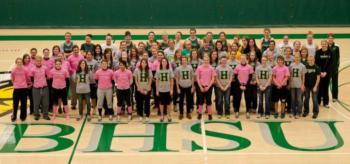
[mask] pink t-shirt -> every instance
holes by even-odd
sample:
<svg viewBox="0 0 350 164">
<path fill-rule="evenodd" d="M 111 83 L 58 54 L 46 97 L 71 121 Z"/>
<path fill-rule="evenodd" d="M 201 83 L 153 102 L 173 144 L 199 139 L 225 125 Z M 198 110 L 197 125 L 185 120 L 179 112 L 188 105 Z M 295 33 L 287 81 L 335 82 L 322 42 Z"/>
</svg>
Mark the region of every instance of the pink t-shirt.
<svg viewBox="0 0 350 164">
<path fill-rule="evenodd" d="M 244 66 L 240 64 L 241 65 L 236 66 L 236 68 L 234 70 L 234 74 L 235 74 L 239 75 L 237 77 L 240 84 L 247 84 L 247 83 L 249 79 L 249 75 L 252 74 L 253 74 L 254 71 L 252 67 L 248 64 L 247 64 Z"/>
<path fill-rule="evenodd" d="M 117 89 L 126 90 L 124 89 L 129 89 L 133 78 L 132 73 L 131 71 L 127 69 L 125 71 L 121 71 L 120 69 L 114 72 L 114 78 L 115 84 L 117 87 Z"/>
<path fill-rule="evenodd" d="M 39 88 L 46 87 L 47 85 L 46 77 L 48 74 L 47 70 L 45 66 L 42 66 L 38 68 L 39 67 L 35 66 L 30 70 L 29 76 L 30 74 L 30 77 L 34 77 L 34 82 L 33 87 L 35 88 Z"/>
<path fill-rule="evenodd" d="M 290 75 L 290 73 L 288 67 L 284 65 L 283 66 L 279 66 L 277 65 L 272 69 L 272 73 L 275 79 L 274 78 L 274 82 L 278 84 L 278 85 L 282 85 L 284 86 L 287 84 L 283 84 L 283 81 L 285 77 L 289 77 Z"/>
<path fill-rule="evenodd" d="M 51 59 L 47 59 L 47 60 L 43 58 L 42 62 L 42 66 L 43 64 L 47 69 L 48 72 L 52 69 L 54 65 L 54 61 Z"/>
<path fill-rule="evenodd" d="M 13 81 L 13 85 L 15 89 L 19 89 L 26 88 L 28 87 L 27 83 L 28 85 L 29 77 L 28 70 L 26 70 L 26 69 L 22 67 L 18 68 L 16 67 L 11 70 L 11 78 Z"/>
<path fill-rule="evenodd" d="M 98 80 L 98 88 L 103 89 L 107 89 L 112 88 L 113 72 L 111 69 L 103 70 L 104 69 L 100 69 L 95 73 L 94 78 L 96 80 Z"/>
<path fill-rule="evenodd" d="M 70 65 L 68 61 L 64 60 L 62 63 L 61 68 L 64 69 L 69 73 L 70 67 Z"/>
<path fill-rule="evenodd" d="M 73 55 L 73 54 L 69 56 L 67 60 L 70 65 L 70 74 L 74 74 L 72 73 L 76 72 L 79 62 L 85 58 L 83 56 L 79 54 L 80 55 Z"/>
<path fill-rule="evenodd" d="M 58 70 L 54 68 L 52 69 L 51 69 L 49 74 L 49 78 L 52 78 L 52 87 L 56 89 L 62 89 L 66 87 L 66 78 L 70 77 L 69 76 L 69 74 L 67 70 L 60 68 L 62 69 Z"/>
<path fill-rule="evenodd" d="M 198 77 L 200 81 L 198 82 L 203 86 L 209 86 L 210 83 L 213 78 L 215 78 L 216 74 L 216 73 L 213 67 L 209 65 L 208 66 L 202 65 L 198 67 L 195 73 L 197 77 Z"/>
</svg>

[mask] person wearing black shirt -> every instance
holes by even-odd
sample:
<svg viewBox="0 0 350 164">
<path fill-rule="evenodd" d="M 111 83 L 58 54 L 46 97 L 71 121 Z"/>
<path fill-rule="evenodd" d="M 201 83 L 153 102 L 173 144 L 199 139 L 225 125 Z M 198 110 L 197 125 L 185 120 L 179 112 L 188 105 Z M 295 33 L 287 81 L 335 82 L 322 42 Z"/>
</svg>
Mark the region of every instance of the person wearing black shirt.
<svg viewBox="0 0 350 164">
<path fill-rule="evenodd" d="M 306 66 L 305 82 L 304 83 L 305 87 L 304 96 L 305 94 L 304 104 L 304 108 L 303 117 L 305 117 L 308 115 L 309 111 L 309 104 L 310 96 L 312 93 L 313 110 L 313 114 L 312 118 L 315 119 L 317 118 L 319 111 L 319 109 L 317 97 L 318 87 L 320 80 L 320 73 L 321 75 L 320 69 L 319 67 L 315 65 L 315 60 L 314 56 L 308 56 L 308 63 Z"/>
<path fill-rule="evenodd" d="M 329 99 L 328 88 L 330 80 L 330 76 L 332 65 L 332 61 L 333 55 L 331 51 L 328 46 L 328 42 L 326 40 L 322 40 L 321 42 L 321 46 L 322 48 L 316 51 L 316 55 L 315 57 L 316 61 L 316 65 L 320 67 L 321 72 L 320 77 L 321 77 L 320 81 L 318 98 L 318 102 L 320 105 L 321 101 L 321 97 L 322 98 L 323 104 L 326 108 L 329 108 Z"/>
<path fill-rule="evenodd" d="M 330 74 L 331 82 L 331 90 L 333 101 L 334 102 L 336 102 L 338 98 L 338 76 L 340 61 L 340 52 L 339 47 L 338 45 L 334 43 L 334 36 L 333 34 L 329 34 L 328 39 L 329 49 L 332 51 L 333 59 L 331 70 L 331 76 Z"/>
</svg>

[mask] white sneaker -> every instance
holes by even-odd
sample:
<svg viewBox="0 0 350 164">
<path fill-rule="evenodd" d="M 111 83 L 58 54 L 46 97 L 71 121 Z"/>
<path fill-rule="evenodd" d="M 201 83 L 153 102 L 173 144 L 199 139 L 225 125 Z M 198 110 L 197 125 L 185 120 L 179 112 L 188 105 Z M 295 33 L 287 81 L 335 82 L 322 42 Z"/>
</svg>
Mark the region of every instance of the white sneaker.
<svg viewBox="0 0 350 164">
<path fill-rule="evenodd" d="M 131 121 L 132 119 L 132 115 L 128 115 L 128 120 Z"/>
<path fill-rule="evenodd" d="M 250 113 L 246 113 L 246 118 L 249 119 L 250 119 Z"/>
<path fill-rule="evenodd" d="M 111 115 L 109 115 L 109 120 L 112 121 L 113 120 L 113 116 Z"/>
<path fill-rule="evenodd" d="M 118 114 L 117 116 L 117 120 L 118 122 L 122 119 L 121 118 Z"/>
<path fill-rule="evenodd" d="M 102 116 L 98 116 L 98 122 L 101 122 L 102 120 Z"/>
<path fill-rule="evenodd" d="M 145 121 L 148 122 L 150 121 L 149 116 L 148 118 L 147 116 Z"/>
<path fill-rule="evenodd" d="M 142 122 L 143 121 L 143 117 L 139 117 L 139 121 Z"/>
<path fill-rule="evenodd" d="M 235 114 L 235 118 L 238 119 L 239 117 L 239 112 L 236 112 Z"/>
</svg>

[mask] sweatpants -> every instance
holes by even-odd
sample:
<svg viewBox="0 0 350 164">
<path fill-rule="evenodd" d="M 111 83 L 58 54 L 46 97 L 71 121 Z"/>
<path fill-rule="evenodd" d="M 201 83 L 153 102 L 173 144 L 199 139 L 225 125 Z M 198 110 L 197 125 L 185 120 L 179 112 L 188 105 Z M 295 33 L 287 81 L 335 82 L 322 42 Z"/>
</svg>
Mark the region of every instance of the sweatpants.
<svg viewBox="0 0 350 164">
<path fill-rule="evenodd" d="M 236 86 L 237 88 L 235 92 L 234 99 L 234 104 L 233 102 L 234 108 L 234 112 L 239 112 L 240 110 L 241 101 L 242 97 L 242 93 L 244 92 L 244 96 L 246 105 L 246 112 L 249 113 L 250 111 L 249 101 L 250 102 L 251 102 L 249 92 L 250 86 L 246 86 L 246 90 L 242 91 L 240 88 L 240 86 Z"/>
<path fill-rule="evenodd" d="M 86 104 L 87 108 L 87 115 L 90 115 L 91 108 L 90 97 L 90 93 L 77 93 L 77 96 L 79 104 L 79 115 L 83 115 L 83 100 L 85 99 Z"/>
<path fill-rule="evenodd" d="M 302 93 L 301 88 L 292 88 L 290 89 L 291 97 L 291 107 L 292 111 L 291 109 L 293 115 L 295 116 L 296 115 L 300 115 L 302 111 Z"/>
<path fill-rule="evenodd" d="M 331 91 L 333 100 L 334 99 L 338 99 L 338 72 L 332 72 L 331 75 L 331 82 L 332 82 L 331 86 L 332 90 Z"/>
<path fill-rule="evenodd" d="M 107 108 L 105 112 L 108 112 L 110 114 L 113 112 L 111 111 L 113 106 L 112 99 L 113 93 L 112 88 L 104 89 L 102 89 L 98 88 L 97 91 L 97 98 L 98 96 L 97 102 L 97 106 L 99 110 L 99 115 L 102 116 L 102 113 L 103 103 L 105 99 L 107 102 Z"/>
<path fill-rule="evenodd" d="M 268 86 L 264 91 L 258 90 L 258 96 L 259 102 L 258 113 L 262 115 L 264 114 L 266 115 L 270 115 L 271 105 L 271 86 Z"/>
<path fill-rule="evenodd" d="M 184 112 L 184 100 L 186 96 L 186 112 L 187 114 L 191 113 L 193 106 L 193 96 L 191 92 L 192 88 L 193 87 L 183 88 L 180 86 L 180 93 L 179 97 L 180 95 L 179 108 L 180 114 L 183 114 Z"/>
<path fill-rule="evenodd" d="M 71 107 L 76 107 L 77 103 L 77 99 L 76 88 L 76 81 L 75 83 L 73 79 L 72 78 L 74 77 L 70 78 L 69 82 L 70 84 L 70 95 L 71 103 Z"/>
<path fill-rule="evenodd" d="M 49 94 L 48 87 L 44 87 L 42 88 L 34 88 L 32 89 L 32 93 L 34 105 L 34 116 L 38 117 L 40 116 L 39 112 L 39 108 L 40 106 L 43 113 L 44 117 L 48 117 L 49 99 Z"/>
<path fill-rule="evenodd" d="M 317 93 L 318 95 L 317 91 L 315 92 L 313 92 L 312 88 L 310 88 L 306 87 L 305 89 L 304 96 L 305 94 L 304 107 L 304 114 L 308 114 L 309 112 L 310 105 L 309 101 L 310 99 L 310 95 L 312 96 L 311 99 L 312 97 L 313 107 L 313 114 L 318 114 L 319 112 L 319 107 L 317 97 Z"/>
<path fill-rule="evenodd" d="M 320 79 L 319 89 L 318 98 L 318 103 L 321 104 L 321 97 L 323 101 L 323 105 L 328 105 L 329 103 L 329 96 L 328 89 L 330 81 L 330 78 L 328 74 L 326 76 Z"/>
<path fill-rule="evenodd" d="M 25 120 L 27 116 L 27 88 L 23 88 L 19 89 L 14 89 L 13 92 L 13 115 L 12 117 L 16 119 L 17 118 L 17 114 L 19 103 L 21 104 L 20 107 L 20 118 L 21 120 Z"/>
<path fill-rule="evenodd" d="M 147 95 L 145 95 L 136 90 L 135 94 L 136 104 L 137 112 L 138 116 L 143 117 L 145 113 L 146 118 L 147 117 L 151 116 L 150 115 L 150 92 L 147 93 Z"/>
</svg>

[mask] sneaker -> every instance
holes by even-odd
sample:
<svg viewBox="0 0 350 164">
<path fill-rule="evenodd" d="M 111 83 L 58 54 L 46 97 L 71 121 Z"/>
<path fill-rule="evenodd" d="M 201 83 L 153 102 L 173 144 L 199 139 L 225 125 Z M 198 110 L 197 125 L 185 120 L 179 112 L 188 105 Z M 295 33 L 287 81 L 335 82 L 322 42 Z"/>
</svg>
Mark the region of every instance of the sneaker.
<svg viewBox="0 0 350 164">
<path fill-rule="evenodd" d="M 160 122 L 163 122 L 164 121 L 163 118 L 160 118 Z"/>
<path fill-rule="evenodd" d="M 222 115 L 220 115 L 219 114 L 218 119 L 221 119 L 222 117 Z"/>
<path fill-rule="evenodd" d="M 308 115 L 308 113 L 304 113 L 303 112 L 302 117 L 307 117 Z"/>
<path fill-rule="evenodd" d="M 230 115 L 226 115 L 226 119 L 230 119 Z"/>
<path fill-rule="evenodd" d="M 236 112 L 235 114 L 235 118 L 238 119 L 239 117 L 239 112 Z"/>
<path fill-rule="evenodd" d="M 118 114 L 116 118 L 116 119 L 118 123 L 121 119 L 120 114 L 119 116 Z"/>
<path fill-rule="evenodd" d="M 333 101 L 333 103 L 337 102 L 339 100 L 336 99 L 331 100 Z"/>
<path fill-rule="evenodd" d="M 139 122 L 142 122 L 143 121 L 143 117 L 139 117 Z"/>
<path fill-rule="evenodd" d="M 329 104 L 327 104 L 323 106 L 326 108 L 330 108 Z"/>
<path fill-rule="evenodd" d="M 11 122 L 15 122 L 16 120 L 16 119 L 13 115 L 11 118 Z"/>
<path fill-rule="evenodd" d="M 299 118 L 299 115 L 295 115 L 294 118 L 297 119 Z"/>
<path fill-rule="evenodd" d="M 281 114 L 281 118 L 284 119 L 286 114 L 287 113 L 283 112 Z"/>
<path fill-rule="evenodd" d="M 172 122 L 172 118 L 170 117 L 168 117 L 168 121 L 169 123 Z"/>
<path fill-rule="evenodd" d="M 197 119 L 200 120 L 202 119 L 202 114 L 198 114 Z"/>
<path fill-rule="evenodd" d="M 265 119 L 269 119 L 269 117 L 271 116 L 267 115 L 266 114 Z"/>
<path fill-rule="evenodd" d="M 48 120 L 48 121 L 51 120 L 49 116 L 44 116 L 43 119 Z"/>
<path fill-rule="evenodd" d="M 131 121 L 132 119 L 132 115 L 130 113 L 128 116 L 128 120 Z"/>
<path fill-rule="evenodd" d="M 250 119 L 250 113 L 248 113 L 250 112 L 246 113 L 246 119 Z"/>
<path fill-rule="evenodd" d="M 184 116 L 182 115 L 184 114 L 180 114 L 179 116 L 179 120 L 182 120 Z"/>
<path fill-rule="evenodd" d="M 260 113 L 259 115 L 258 113 L 257 118 L 260 119 L 262 115 Z"/>
<path fill-rule="evenodd" d="M 192 117 L 190 113 L 189 113 L 185 116 L 189 119 L 192 119 Z"/>
<path fill-rule="evenodd" d="M 71 106 L 71 110 L 76 110 L 76 107 L 75 106 Z"/>
<path fill-rule="evenodd" d="M 313 114 L 312 118 L 315 119 L 318 117 L 318 114 Z"/>
<path fill-rule="evenodd" d="M 20 118 L 20 119 L 23 123 L 26 119 L 24 118 Z"/>
<path fill-rule="evenodd" d="M 102 120 L 102 116 L 98 116 L 98 122 L 101 122 Z"/>
<path fill-rule="evenodd" d="M 178 105 L 174 105 L 173 111 L 176 112 L 178 111 L 177 106 Z"/>
<path fill-rule="evenodd" d="M 87 121 L 90 122 L 91 120 L 91 116 L 89 115 L 85 116 L 87 117 Z"/>
<path fill-rule="evenodd" d="M 113 116 L 111 115 L 109 115 L 109 120 L 112 121 L 113 120 Z"/>
<path fill-rule="evenodd" d="M 274 114 L 274 118 L 277 119 L 279 115 L 276 111 Z"/>
<path fill-rule="evenodd" d="M 37 122 L 40 118 L 40 116 L 35 116 L 34 118 Z"/>
<path fill-rule="evenodd" d="M 146 117 L 145 122 L 149 122 L 150 121 L 149 117 Z"/>
<path fill-rule="evenodd" d="M 212 115 L 208 115 L 208 120 L 212 120 Z"/>
<path fill-rule="evenodd" d="M 76 121 L 80 121 L 82 117 L 80 114 L 76 119 Z"/>
</svg>

